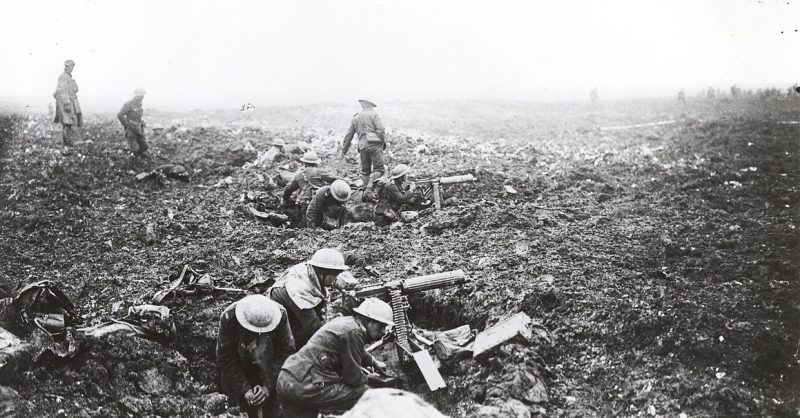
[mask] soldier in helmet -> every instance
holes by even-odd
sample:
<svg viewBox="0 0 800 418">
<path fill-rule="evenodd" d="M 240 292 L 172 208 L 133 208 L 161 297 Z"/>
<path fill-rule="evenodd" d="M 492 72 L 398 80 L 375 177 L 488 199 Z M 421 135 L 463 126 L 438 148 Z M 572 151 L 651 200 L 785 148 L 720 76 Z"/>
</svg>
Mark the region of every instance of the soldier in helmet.
<svg viewBox="0 0 800 418">
<path fill-rule="evenodd" d="M 265 160 L 271 162 L 276 162 L 285 159 L 284 148 L 286 145 L 286 141 L 281 138 L 277 137 L 272 140 L 270 144 L 270 148 L 266 151 L 266 155 Z"/>
<path fill-rule="evenodd" d="M 342 254 L 335 249 L 326 248 L 316 251 L 310 260 L 298 264 L 286 270 L 267 291 L 270 298 L 280 304 L 287 310 L 290 325 L 294 338 L 297 347 L 302 347 L 314 333 L 323 323 L 329 294 L 327 289 L 334 286 L 343 287 L 354 280 L 350 277 L 340 277 L 340 274 L 349 269 L 346 265 Z"/>
<path fill-rule="evenodd" d="M 394 325 L 391 306 L 376 298 L 368 298 L 353 310 L 355 315 L 336 318 L 321 327 L 302 348 L 285 362 L 279 375 L 277 388 L 279 400 L 287 416 L 302 418 L 307 417 L 316 417 L 321 408 L 346 409 L 353 407 L 368 388 L 367 384 L 368 378 L 361 368 L 373 367 L 385 373 L 386 364 L 376 359 L 365 350 L 365 346 L 370 342 L 379 340 L 384 334 L 387 327 Z"/>
<path fill-rule="evenodd" d="M 314 195 L 318 189 L 335 181 L 338 178 L 317 167 L 321 160 L 315 151 L 307 151 L 299 160 L 305 166 L 296 173 L 293 179 L 284 189 L 282 203 L 284 207 L 293 209 L 299 227 L 305 227 L 305 213 Z M 292 201 L 292 194 L 297 191 L 296 199 Z"/>
<path fill-rule="evenodd" d="M 240 406 L 250 417 L 277 416 L 279 411 L 275 387 L 280 368 L 288 356 L 296 351 L 286 312 L 282 306 L 263 295 L 250 295 L 228 306 L 221 315 L 216 350 L 217 361 L 223 389 L 226 394 Z"/>
<path fill-rule="evenodd" d="M 360 167 L 366 195 L 368 194 L 372 184 L 371 180 L 382 176 L 384 172 L 384 161 L 383 152 L 386 148 L 385 129 L 379 116 L 374 109 L 377 105 L 370 101 L 362 99 L 358 101 L 362 107 L 362 111 L 354 115 L 343 143 L 342 156 L 346 155 L 351 145 L 353 137 L 357 135 L 358 149 L 360 156 Z"/>
<path fill-rule="evenodd" d="M 70 59 L 64 62 L 64 71 L 59 77 L 57 86 L 52 96 L 56 99 L 55 118 L 53 123 L 61 123 L 63 140 L 65 146 L 72 146 L 74 140 L 79 139 L 79 134 L 77 128 L 82 126 L 82 111 L 77 97 L 78 87 L 76 82 L 72 77 L 72 73 L 76 63 Z"/>
<path fill-rule="evenodd" d="M 125 134 L 131 153 L 135 156 L 142 156 L 148 149 L 144 131 L 145 123 L 142 118 L 143 116 L 143 108 L 142 104 L 146 91 L 142 88 L 137 88 L 134 92 L 134 97 L 125 103 L 117 115 L 120 122 L 125 129 Z"/>
<path fill-rule="evenodd" d="M 404 164 L 399 164 L 393 168 L 389 179 L 384 178 L 379 181 L 378 192 L 378 203 L 375 210 L 375 224 L 379 226 L 385 226 L 400 219 L 400 213 L 403 207 L 412 204 L 416 201 L 416 195 L 411 191 L 405 191 L 404 184 L 407 176 L 411 171 L 410 167 Z"/>
<path fill-rule="evenodd" d="M 318 189 L 314 195 L 310 203 L 306 212 L 306 227 L 311 229 L 319 227 L 330 229 L 334 229 L 343 226 L 346 221 L 347 212 L 343 205 L 347 201 L 351 194 L 351 189 L 347 182 L 339 179 L 334 181 L 330 186 L 324 186 Z M 325 222 L 326 217 L 334 220 L 335 225 Z"/>
</svg>

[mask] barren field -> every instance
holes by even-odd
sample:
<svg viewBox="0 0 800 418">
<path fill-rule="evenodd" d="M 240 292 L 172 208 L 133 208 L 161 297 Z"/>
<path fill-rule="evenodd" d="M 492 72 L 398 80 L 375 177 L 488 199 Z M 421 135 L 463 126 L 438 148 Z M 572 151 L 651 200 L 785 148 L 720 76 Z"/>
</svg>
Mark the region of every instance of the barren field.
<svg viewBox="0 0 800 418">
<path fill-rule="evenodd" d="M 612 102 L 592 105 L 483 102 L 393 103 L 376 109 L 392 130 L 387 164 L 410 163 L 417 178 L 472 173 L 478 182 L 444 188 L 448 204 L 440 211 L 425 210 L 415 222 L 377 229 L 372 223 L 354 222 L 332 233 L 277 227 L 251 216 L 248 205 L 267 211 L 276 206 L 281 174 L 274 168 L 243 167 L 275 137 L 309 142 L 335 174 L 355 179 L 359 173 L 353 150 L 349 162 L 336 156 L 353 108 L 330 105 L 240 112 L 144 113 L 150 129 L 151 159 L 132 160 L 114 116 L 89 115 L 83 142 L 66 152 L 60 143 L 60 132 L 45 115 L 0 115 L 0 281 L 16 286 L 47 278 L 61 285 L 89 326 L 124 314 L 127 307 L 149 302 L 152 295 L 178 276 L 185 264 L 204 266 L 220 285 L 245 289 L 251 280 L 272 277 L 325 245 L 342 249 L 356 277 L 368 280 L 367 265 L 384 279 L 403 278 L 462 268 L 474 280 L 464 287 L 432 291 L 412 299 L 411 321 L 427 329 L 442 330 L 466 324 L 481 330 L 520 310 L 549 331 L 549 339 L 505 344 L 484 361 L 465 360 L 441 369 L 449 387 L 431 394 L 418 381 L 405 384 L 450 416 L 679 416 L 797 416 L 800 412 L 800 230 L 800 124 L 780 123 L 800 120 L 800 99 L 794 98 Z M 241 294 L 220 292 L 174 298 L 166 302 L 178 326 L 177 340 L 166 344 L 120 336 L 83 341 L 77 356 L 65 361 L 44 361 L 0 381 L 19 394 L 14 407 L 20 416 L 213 416 L 239 413 L 217 393 L 214 347 L 219 313 Z M 189 181 L 137 181 L 135 176 L 164 163 L 182 164 L 190 174 Z M 674 119 L 675 124 L 614 130 L 599 128 Z M 144 231 L 149 224 L 156 237 L 149 243 Z M 545 397 L 531 388 L 547 388 Z"/>
</svg>

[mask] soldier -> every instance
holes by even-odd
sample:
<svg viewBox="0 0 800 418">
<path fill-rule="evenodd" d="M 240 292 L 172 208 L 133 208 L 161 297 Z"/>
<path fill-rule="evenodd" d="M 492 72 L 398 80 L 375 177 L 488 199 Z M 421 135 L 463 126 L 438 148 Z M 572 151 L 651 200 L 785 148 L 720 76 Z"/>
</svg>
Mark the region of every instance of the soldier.
<svg viewBox="0 0 800 418">
<path fill-rule="evenodd" d="M 354 315 L 337 318 L 326 324 L 315 333 L 304 347 L 287 359 L 280 373 L 277 386 L 278 396 L 287 416 L 298 417 L 316 417 L 321 408 L 349 409 L 355 404 L 368 388 L 367 383 L 368 379 L 362 368 L 372 367 L 385 372 L 386 364 L 376 359 L 365 351 L 365 345 L 382 337 L 387 326 L 394 326 L 392 308 L 387 303 L 375 298 L 368 298 L 354 310 Z"/>
<path fill-rule="evenodd" d="M 300 158 L 300 162 L 305 166 L 296 173 L 293 179 L 284 189 L 282 203 L 285 208 L 292 208 L 299 227 L 305 227 L 305 213 L 314 195 L 318 189 L 335 181 L 338 179 L 327 172 L 317 167 L 321 160 L 317 154 L 313 151 L 308 151 Z M 295 191 L 298 191 L 296 199 L 294 201 L 290 198 Z"/>
<path fill-rule="evenodd" d="M 134 92 L 134 97 L 125 103 L 117 115 L 119 120 L 125 129 L 125 134 L 131 153 L 138 157 L 144 154 L 148 148 L 145 138 L 144 130 L 145 124 L 142 118 L 143 114 L 142 102 L 146 91 L 141 88 L 137 88 Z"/>
<path fill-rule="evenodd" d="M 251 295 L 229 305 L 221 314 L 216 350 L 217 359 L 223 390 L 231 399 L 236 401 L 249 417 L 278 416 L 279 406 L 275 390 L 277 378 L 281 367 L 288 356 L 296 351 L 285 308 L 263 295 Z"/>
<path fill-rule="evenodd" d="M 400 164 L 395 166 L 391 173 L 390 179 L 381 179 L 382 187 L 379 187 L 378 198 L 378 203 L 375 210 L 375 224 L 379 226 L 385 226 L 400 219 L 400 212 L 404 205 L 408 205 L 414 203 L 416 199 L 412 191 L 405 191 L 403 186 L 407 176 L 411 171 L 410 167 L 404 164 Z"/>
<path fill-rule="evenodd" d="M 373 109 L 378 106 L 367 100 L 362 99 L 358 101 L 362 107 L 362 111 L 353 116 L 349 129 L 344 139 L 343 145 L 342 156 L 346 156 L 354 136 L 358 134 L 358 149 L 360 156 L 361 173 L 366 195 L 372 185 L 371 178 L 377 178 L 382 176 L 384 172 L 384 161 L 383 152 L 386 148 L 385 135 L 385 129 L 379 116 Z"/>
<path fill-rule="evenodd" d="M 346 221 L 347 212 L 343 205 L 347 201 L 351 194 L 351 189 L 347 182 L 339 179 L 334 181 L 330 186 L 322 186 L 316 192 L 310 203 L 306 212 L 306 228 L 314 228 L 321 227 L 325 229 L 334 229 L 343 226 Z M 329 222 L 325 222 L 326 217 L 334 220 L 335 224 L 331 225 Z"/>
<path fill-rule="evenodd" d="M 73 140 L 78 139 L 79 135 L 77 128 L 82 126 L 82 113 L 77 96 L 78 88 L 77 84 L 71 75 L 75 65 L 75 61 L 67 60 L 64 64 L 64 71 L 59 77 L 57 86 L 52 96 L 56 99 L 56 107 L 54 123 L 62 123 L 62 133 L 63 141 L 65 146 L 73 146 Z"/>
<path fill-rule="evenodd" d="M 679 102 L 685 103 L 685 94 L 684 90 L 679 90 L 677 98 Z"/>
<path fill-rule="evenodd" d="M 339 275 L 350 268 L 346 265 L 342 254 L 335 249 L 326 248 L 316 251 L 309 261 L 300 263 L 286 270 L 267 291 L 270 298 L 283 306 L 288 311 L 288 316 L 296 347 L 302 347 L 314 333 L 323 323 L 328 300 L 328 293 L 327 289 L 334 286 L 343 287 L 345 283 L 345 278 L 340 279 Z"/>
</svg>

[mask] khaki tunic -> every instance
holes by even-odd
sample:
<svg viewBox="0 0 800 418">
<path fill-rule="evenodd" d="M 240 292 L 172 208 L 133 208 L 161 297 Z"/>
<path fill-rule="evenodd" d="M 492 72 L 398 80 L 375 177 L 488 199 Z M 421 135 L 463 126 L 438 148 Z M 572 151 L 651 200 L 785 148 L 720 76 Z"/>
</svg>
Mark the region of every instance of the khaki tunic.
<svg viewBox="0 0 800 418">
<path fill-rule="evenodd" d="M 57 86 L 52 96 L 56 99 L 56 113 L 54 123 L 61 123 L 65 125 L 71 125 L 82 126 L 82 111 L 77 96 L 78 88 L 77 84 L 70 74 L 63 72 L 59 77 Z"/>
</svg>

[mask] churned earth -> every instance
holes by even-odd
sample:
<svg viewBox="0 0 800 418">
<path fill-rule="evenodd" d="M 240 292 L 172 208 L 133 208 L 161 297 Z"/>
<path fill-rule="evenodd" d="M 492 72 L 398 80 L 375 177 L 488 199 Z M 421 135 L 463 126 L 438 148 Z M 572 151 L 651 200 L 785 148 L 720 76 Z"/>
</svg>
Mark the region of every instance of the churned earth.
<svg viewBox="0 0 800 418">
<path fill-rule="evenodd" d="M 265 211 L 275 208 L 282 179 L 278 168 L 249 166 L 275 137 L 310 143 L 336 175 L 358 178 L 355 151 L 347 161 L 336 156 L 352 109 L 333 105 L 236 112 L 148 113 L 152 159 L 131 160 L 114 117 L 89 114 L 83 142 L 66 152 L 47 115 L 5 115 L 0 118 L 0 277 L 17 285 L 41 279 L 56 280 L 78 307 L 88 326 L 123 315 L 128 306 L 145 303 L 186 265 L 204 265 L 220 286 L 245 288 L 250 281 L 272 277 L 325 245 L 342 249 L 356 277 L 369 281 L 365 266 L 387 280 L 464 269 L 473 282 L 458 288 L 431 291 L 411 298 L 411 320 L 427 329 L 447 329 L 466 324 L 481 330 L 516 312 L 524 312 L 549 332 L 542 339 L 509 342 L 482 361 L 466 360 L 441 368 L 449 387 L 429 394 L 418 380 L 405 385 L 451 416 L 768 415 L 796 416 L 800 411 L 800 269 L 798 221 L 800 165 L 800 124 L 780 123 L 800 120 L 798 97 L 763 99 L 610 102 L 597 105 L 483 102 L 391 103 L 378 109 L 392 130 L 388 164 L 410 163 L 417 178 L 472 173 L 478 182 L 445 187 L 446 204 L 440 212 L 425 210 L 415 222 L 382 228 L 358 221 L 330 233 L 277 227 L 252 217 L 248 204 Z M 219 313 L 242 294 L 220 292 L 175 298 L 166 303 L 178 325 L 178 339 L 168 344 L 123 337 L 83 341 L 80 355 L 67 361 L 38 364 L 25 373 L 0 378 L 21 416 L 210 416 L 239 413 L 217 393 L 214 347 Z M 182 164 L 190 174 L 189 182 L 153 179 L 137 181 L 135 175 L 165 163 Z M 675 123 L 628 129 L 600 128 L 669 120 Z"/>
</svg>

